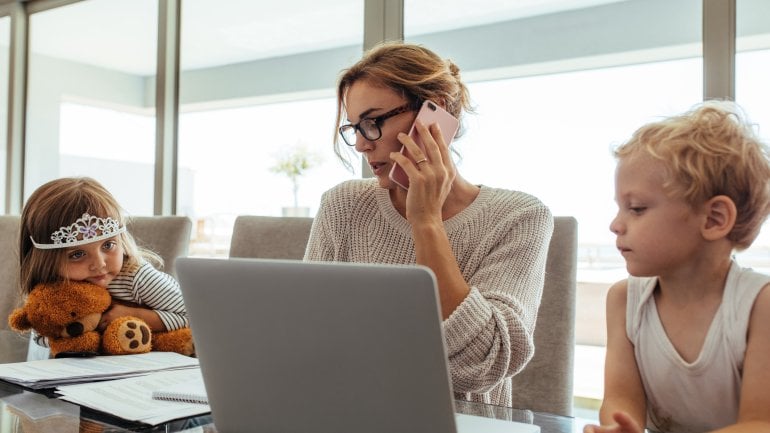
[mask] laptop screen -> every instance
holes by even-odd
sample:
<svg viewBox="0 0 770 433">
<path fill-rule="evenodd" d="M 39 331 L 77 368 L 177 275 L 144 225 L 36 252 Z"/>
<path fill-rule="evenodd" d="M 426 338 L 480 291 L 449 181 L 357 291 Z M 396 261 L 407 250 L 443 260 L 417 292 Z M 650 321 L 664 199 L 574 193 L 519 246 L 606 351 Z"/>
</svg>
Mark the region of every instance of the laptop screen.
<svg viewBox="0 0 770 433">
<path fill-rule="evenodd" d="M 178 258 L 176 264 L 215 424 L 220 431 L 407 432 L 455 432 L 455 419 L 435 279 L 431 271 L 424 267 L 290 261 L 286 260 Z"/>
</svg>

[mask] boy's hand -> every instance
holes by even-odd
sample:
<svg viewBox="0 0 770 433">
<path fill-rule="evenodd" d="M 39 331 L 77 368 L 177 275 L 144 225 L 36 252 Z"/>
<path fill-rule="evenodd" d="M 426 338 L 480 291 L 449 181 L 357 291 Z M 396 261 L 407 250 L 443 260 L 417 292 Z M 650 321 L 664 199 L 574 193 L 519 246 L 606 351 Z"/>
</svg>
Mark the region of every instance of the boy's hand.
<svg viewBox="0 0 770 433">
<path fill-rule="evenodd" d="M 583 432 L 586 433 L 644 433 L 644 429 L 637 424 L 626 412 L 621 411 L 613 413 L 613 419 L 616 424 L 603 426 L 593 425 L 585 425 Z"/>
</svg>

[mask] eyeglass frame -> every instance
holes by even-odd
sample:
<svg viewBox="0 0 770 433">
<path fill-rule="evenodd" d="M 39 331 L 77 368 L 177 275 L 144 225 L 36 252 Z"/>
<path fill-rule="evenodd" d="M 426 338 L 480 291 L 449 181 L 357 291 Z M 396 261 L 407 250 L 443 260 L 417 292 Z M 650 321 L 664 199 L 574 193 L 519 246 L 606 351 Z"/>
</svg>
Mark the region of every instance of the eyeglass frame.
<svg viewBox="0 0 770 433">
<path fill-rule="evenodd" d="M 382 124 L 388 119 L 402 113 L 415 110 L 415 104 L 411 103 L 406 103 L 383 114 L 375 117 L 361 119 L 358 123 L 348 123 L 339 127 L 338 131 L 345 144 L 353 148 L 356 144 L 354 141 L 352 144 L 347 141 L 344 131 L 352 129 L 355 133 L 359 133 L 366 139 L 370 141 L 376 141 L 382 138 Z M 372 122 L 376 127 L 379 134 L 374 138 L 368 136 L 360 126 L 364 122 Z"/>
</svg>

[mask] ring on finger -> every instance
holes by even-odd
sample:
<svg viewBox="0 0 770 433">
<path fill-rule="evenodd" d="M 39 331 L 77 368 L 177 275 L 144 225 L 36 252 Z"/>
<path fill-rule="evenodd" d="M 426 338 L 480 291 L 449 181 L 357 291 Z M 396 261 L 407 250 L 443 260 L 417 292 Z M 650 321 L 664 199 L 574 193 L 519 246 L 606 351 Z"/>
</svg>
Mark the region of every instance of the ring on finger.
<svg viewBox="0 0 770 433">
<path fill-rule="evenodd" d="M 428 161 L 428 159 L 427 158 L 423 158 L 419 160 L 414 163 L 419 166 L 420 164 Z"/>
</svg>

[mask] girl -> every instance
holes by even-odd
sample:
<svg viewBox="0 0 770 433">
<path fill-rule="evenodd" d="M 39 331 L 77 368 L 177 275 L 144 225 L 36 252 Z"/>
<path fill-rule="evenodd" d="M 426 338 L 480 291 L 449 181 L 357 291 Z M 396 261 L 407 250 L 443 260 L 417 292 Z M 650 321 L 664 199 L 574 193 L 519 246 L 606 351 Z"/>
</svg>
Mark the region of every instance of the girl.
<svg viewBox="0 0 770 433">
<path fill-rule="evenodd" d="M 93 178 L 59 178 L 40 186 L 27 200 L 21 215 L 20 240 L 20 282 L 23 295 L 29 294 L 37 284 L 63 280 L 86 281 L 108 289 L 113 301 L 111 307 L 103 314 L 98 330 L 103 330 L 115 317 L 132 316 L 144 320 L 153 331 L 167 331 L 179 329 L 189 325 L 186 311 L 178 284 L 171 276 L 157 270 L 151 263 L 161 266 L 163 261 L 152 252 L 139 249 L 131 235 L 126 230 L 126 219 L 120 206 L 111 194 Z M 47 346 L 44 340 L 33 336 L 40 346 Z"/>
<path fill-rule="evenodd" d="M 610 226 L 631 277 L 612 286 L 607 296 L 607 320 L 608 332 L 604 397 L 600 413 L 601 426 L 586 426 L 585 433 L 640 433 L 646 428 L 661 432 L 770 432 L 770 288 L 770 277 L 739 266 L 732 258 L 733 251 L 750 247 L 770 211 L 770 167 L 767 148 L 758 140 L 735 106 L 711 101 L 686 114 L 643 126 L 615 152 L 618 159 L 615 183 L 618 213 Z"/>
<path fill-rule="evenodd" d="M 511 377 L 524 367 L 534 353 L 533 336 L 535 321 L 543 287 L 546 256 L 553 225 L 551 212 L 540 200 L 526 193 L 473 184 L 459 175 L 450 155 L 450 148 L 437 124 L 416 126 L 425 148 L 420 148 L 407 134 L 423 101 L 433 101 L 458 119 L 470 106 L 468 90 L 460 78 L 458 67 L 422 46 L 403 43 L 387 43 L 374 48 L 341 76 L 337 91 L 339 140 L 359 152 L 371 168 L 374 178 L 344 182 L 325 193 L 311 232 L 305 258 L 311 260 L 425 265 L 433 271 L 437 280 L 452 382 L 456 398 L 508 406 L 512 404 Z M 402 168 L 410 181 L 406 190 L 391 180 L 389 174 L 396 164 Z M 398 151 L 405 145 L 413 161 Z"/>
</svg>

